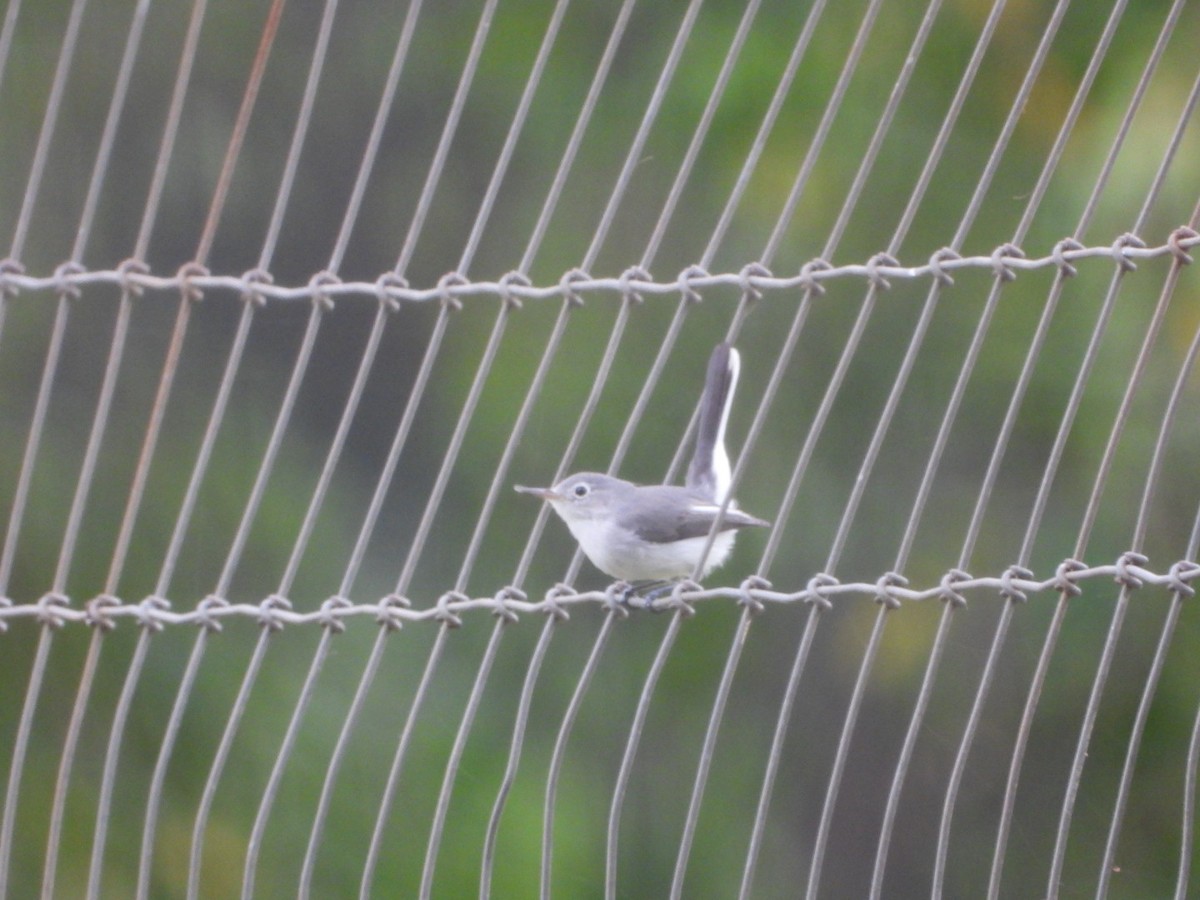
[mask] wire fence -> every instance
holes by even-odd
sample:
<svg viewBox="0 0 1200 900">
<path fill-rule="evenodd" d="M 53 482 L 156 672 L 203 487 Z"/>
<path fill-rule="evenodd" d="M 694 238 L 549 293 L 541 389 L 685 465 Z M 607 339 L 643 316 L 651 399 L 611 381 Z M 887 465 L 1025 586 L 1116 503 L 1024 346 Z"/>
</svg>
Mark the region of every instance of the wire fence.
<svg viewBox="0 0 1200 900">
<path fill-rule="evenodd" d="M 1200 577 L 1200 290 L 1191 261 L 1200 240 L 1200 8 L 1190 3 L 930 3 L 528 4 L 232 4 L 10 0 L 0 30 L 0 234 L 12 234 L 0 271 L 0 646 L 1 896 L 326 896 L 1189 896 L 1200 738 L 1191 596 Z M 707 352 L 721 339 L 739 346 L 745 363 L 730 424 L 734 492 L 771 529 L 743 535 L 727 567 L 639 603 L 588 565 L 550 510 L 510 489 L 594 468 L 645 483 L 678 482 L 690 449 Z"/>
</svg>

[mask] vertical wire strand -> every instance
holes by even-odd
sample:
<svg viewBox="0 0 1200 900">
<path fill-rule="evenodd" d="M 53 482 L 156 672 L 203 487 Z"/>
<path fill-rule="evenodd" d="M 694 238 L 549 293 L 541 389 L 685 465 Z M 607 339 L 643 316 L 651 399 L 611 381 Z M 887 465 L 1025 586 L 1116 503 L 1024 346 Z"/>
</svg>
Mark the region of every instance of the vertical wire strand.
<svg viewBox="0 0 1200 900">
<path fill-rule="evenodd" d="M 933 0 L 926 9 L 908 55 L 898 76 L 834 224 L 827 239 L 823 254 L 826 259 L 833 255 L 860 197 L 910 80 L 940 7 L 940 0 Z M 850 334 L 846 341 L 794 468 L 785 497 L 784 508 L 790 509 L 801 479 L 855 354 L 874 306 L 875 287 L 871 285 Z M 682 882 L 707 777 L 706 767 L 698 770 L 686 819 L 684 834 L 677 860 L 673 893 L 682 896 Z M 715 706 L 701 751 L 701 760 L 711 757 L 724 703 Z M 870 11 L 849 56 L 853 59 L 860 47 L 864 47 L 874 21 Z M 717 695 L 727 697 L 736 665 L 725 669 Z M 773 555 L 776 544 L 769 544 L 759 571 L 766 571 L 768 554 Z M 831 573 L 836 565 L 837 544 L 824 571 Z M 750 608 L 746 607 L 742 614 L 742 626 L 748 629 Z M 788 513 L 781 510 L 775 519 L 779 523 L 787 521 Z M 773 529 L 772 540 L 783 531 L 781 526 Z M 715 526 L 709 537 L 709 547 L 715 536 Z M 847 517 L 852 517 L 852 507 L 847 507 Z M 738 636 L 744 642 L 744 633 Z M 865 676 L 859 680 L 865 685 Z"/>
<path fill-rule="evenodd" d="M 542 81 L 546 65 L 559 33 L 563 19 L 569 5 L 569 0 L 557 0 L 554 7 L 518 103 L 478 211 L 460 257 L 457 272 L 465 275 L 474 259 L 480 241 L 491 216 L 497 196 L 507 174 L 518 140 L 523 133 L 533 99 Z"/>
<path fill-rule="evenodd" d="M 641 163 L 643 149 L 652 127 L 658 119 L 667 90 L 673 79 L 702 4 L 702 0 L 690 0 L 672 43 L 666 59 L 660 68 L 653 91 L 644 111 L 622 166 L 588 247 L 584 254 L 581 266 L 585 271 L 589 270 L 598 257 L 619 208 L 625 198 L 630 181 L 637 166 Z"/>
<path fill-rule="evenodd" d="M 100 888 L 103 871 L 103 860 L 107 845 L 107 835 L 121 746 L 125 734 L 128 715 L 144 664 L 154 627 L 148 623 L 142 626 L 122 687 L 114 713 L 105 753 L 94 827 L 92 848 L 88 870 L 86 896 L 90 900 L 96 900 L 101 896 Z"/>
<path fill-rule="evenodd" d="M 827 846 L 833 810 L 848 754 L 849 739 L 864 697 L 866 684 L 884 632 L 889 606 L 881 602 L 866 646 L 863 651 L 863 661 L 858 670 L 835 755 L 834 765 L 827 786 L 817 838 L 814 844 L 805 894 L 806 900 L 813 900 L 817 897 L 824 853 Z"/>
<path fill-rule="evenodd" d="M 1111 619 L 1109 630 L 1093 682 L 1067 782 L 1056 835 L 1047 890 L 1051 896 L 1056 895 L 1061 879 L 1074 805 L 1099 705 L 1128 603 L 1129 589 L 1123 586 Z M 1178 274 L 1178 265 L 1173 263 L 1168 279 L 1162 290 L 1119 405 L 1096 475 L 1076 546 L 1075 559 L 1083 556 L 1098 510 L 1099 502 L 1110 471 L 1115 452 L 1130 414 L 1134 396 L 1141 385 L 1151 351 L 1163 324 Z M 1200 96 L 1200 74 L 1193 85 L 1167 149 L 1139 215 L 1139 222 L 1146 216 L 1159 194 Z M 1196 223 L 1200 214 L 1200 206 L 1193 212 L 1192 223 Z"/>
<path fill-rule="evenodd" d="M 443 619 L 439 627 L 413 698 L 394 752 L 372 831 L 360 883 L 359 900 L 368 900 L 373 896 L 374 878 L 383 848 L 383 835 L 390 816 L 392 804 L 419 713 L 422 709 L 446 645 L 448 632 L 452 626 L 450 619 Z"/>
<path fill-rule="evenodd" d="M 649 687 L 656 685 L 682 625 L 683 613 L 672 615 L 651 665 L 646 674 L 625 745 L 608 818 L 606 840 L 604 897 L 608 900 L 614 900 L 618 896 L 617 869 L 620 817 L 632 767 L 653 694 Z"/>
<path fill-rule="evenodd" d="M 123 512 L 106 581 L 106 591 L 115 595 L 129 550 L 161 430 L 190 317 L 191 304 L 181 297 L 146 429 Z M 207 0 L 194 0 L 161 140 L 134 249 L 133 260 L 140 260 L 145 256 L 156 219 L 182 116 L 183 107 L 194 66 Z"/>
<path fill-rule="evenodd" d="M 388 303 L 381 301 L 350 393 L 319 479 L 281 581 L 279 596 L 288 595 L 313 529 L 317 515 L 331 480 L 365 387 L 367 378 L 376 355 L 390 308 Z M 380 634 L 364 669 L 363 675 L 330 759 L 316 810 L 311 824 L 309 841 L 301 868 L 301 893 L 305 893 L 310 883 L 335 778 L 353 726 L 379 663 L 384 647 L 382 638 L 392 630 L 386 621 L 380 624 Z"/>
<path fill-rule="evenodd" d="M 263 790 L 246 846 L 246 856 L 243 868 L 241 896 L 244 900 L 253 900 L 258 862 L 269 818 L 287 762 L 298 735 L 306 711 L 314 693 L 318 676 L 328 655 L 335 628 L 327 625 L 323 630 L 292 711 L 284 737 Z"/>
<path fill-rule="evenodd" d="M 282 12 L 283 0 L 275 0 L 270 8 L 199 242 L 195 262 L 202 267 L 213 241 L 261 82 Z M 186 294 L 180 298 L 180 307 L 137 471 L 123 527 L 130 530 L 120 538 L 109 578 L 115 580 L 127 548 L 127 542 L 140 501 L 181 352 L 191 300 Z M 166 167 L 174 141 L 205 7 L 198 2 L 193 8 L 183 57 L 138 242 L 139 255 L 144 251 L 165 178 Z M 155 772 L 146 806 L 147 822 L 157 817 L 158 794 L 177 734 L 179 722 L 188 699 L 205 642 L 201 632 L 190 656 L 189 677 L 181 682 L 155 766 Z M 159 578 L 157 596 L 165 598 L 179 545 L 190 517 L 191 505 L 185 501 Z M 120 744 L 116 740 L 109 744 L 102 794 L 115 774 Z M 239 324 L 238 338 L 243 346 L 250 319 L 245 314 Z M 140 853 L 139 868 L 148 873 L 149 846 Z M 100 827 L 92 865 L 103 855 Z M 203 463 L 193 473 L 191 488 L 197 486 L 204 467 Z M 227 369 L 224 396 L 232 386 L 232 371 Z M 100 873 L 96 869 L 88 881 L 98 889 Z M 215 435 L 216 425 L 211 421 L 208 436 Z M 134 688 L 127 681 L 130 697 Z M 240 360 L 240 351 L 232 355 Z"/>
<path fill-rule="evenodd" d="M 1121 829 L 1122 820 L 1128 803 L 1130 786 L 1136 768 L 1141 741 L 1182 607 L 1184 597 L 1177 591 L 1172 593 L 1172 597 L 1144 683 L 1131 729 L 1122 770 L 1098 876 L 1097 898 L 1108 896 Z"/>
<path fill-rule="evenodd" d="M 27 501 L 33 462 L 36 457 L 49 400 L 50 389 L 60 353 L 66 322 L 66 306 L 69 302 L 64 294 L 59 300 L 49 347 L 25 449 L 25 453 L 10 513 L 9 528 L 0 557 L 0 596 L 7 596 L 20 525 Z M 0 900 L 6 896 L 7 879 L 21 778 L 33 718 L 38 702 L 54 626 L 50 620 L 44 620 L 41 626 L 38 648 L 14 742 L 3 812 L 0 822 Z"/>
<path fill-rule="evenodd" d="M 348 745 L 353 725 L 359 715 L 382 658 L 385 645 L 393 629 L 385 622 L 380 624 L 361 678 L 352 698 L 344 722 L 344 726 L 340 729 L 323 782 L 309 832 L 309 837 L 302 860 L 297 895 L 304 900 L 311 895 L 316 859 L 323 835 L 323 828 L 331 801 L 338 766 Z"/>
<path fill-rule="evenodd" d="M 493 21 L 497 0 L 485 0 L 461 74 L 432 160 L 423 185 L 411 222 L 394 268 L 395 273 L 401 277 L 405 274 L 410 263 L 440 180 L 451 145 L 456 134 L 463 110 Z"/>
<path fill-rule="evenodd" d="M 89 643 L 64 739 L 50 812 L 50 820 L 46 850 L 44 855 L 41 896 L 44 900 L 53 900 L 59 853 L 68 786 L 84 718 L 93 686 L 103 638 L 104 626 L 95 623 Z"/>
<path fill-rule="evenodd" d="M 384 623 L 377 641 L 359 682 L 354 703 L 346 716 L 328 765 L 321 793 L 310 831 L 310 839 L 301 868 L 301 893 L 309 890 L 316 852 L 337 772 L 359 709 L 373 680 L 384 646 L 383 637 L 390 629 Z M 373 166 L 385 110 L 390 104 L 407 52 L 416 18 L 415 4 L 406 18 L 382 100 L 378 110 L 373 131 L 355 189 L 355 198 L 347 212 L 337 247 L 343 247 L 351 229 L 352 216 L 356 214 L 367 172 Z M 437 151 L 443 155 L 448 150 L 473 74 L 490 23 L 491 9 L 485 10 Z M 421 201 L 430 200 L 440 174 L 440 163 L 435 158 L 419 203 L 410 238 L 415 242 L 422 216 Z M 484 210 L 489 210 L 508 158 L 503 152 L 484 203 Z M 506 148 L 508 155 L 520 127 L 515 121 Z M 473 242 L 469 239 L 461 268 L 465 271 L 466 261 L 473 252 Z M 541 70 L 535 65 L 536 74 L 529 83 L 535 86 Z M 404 271 L 407 261 L 397 264 L 397 271 Z M 482 211 L 478 220 L 486 218 L 486 212 Z M 524 100 L 523 109 L 527 109 L 528 101 Z M 518 113 L 519 118 L 523 123 L 523 113 Z M 526 96 L 533 96 L 530 88 Z M 482 375 L 476 384 L 482 384 Z M 348 417 L 342 420 L 348 426 Z"/>
<path fill-rule="evenodd" d="M 404 68 L 422 6 L 422 0 L 411 0 L 408 6 L 368 137 L 339 231 L 332 250 L 329 267 L 332 272 L 339 270 L 361 208 L 362 201 L 381 146 L 384 130 Z"/>
<path fill-rule="evenodd" d="M 8 897 L 8 885 L 19 788 L 32 730 L 34 714 L 44 679 L 54 631 L 52 625 L 48 620 L 39 630 L 38 642 L 31 668 L 17 729 L 13 740 L 10 766 L 0 827 L 0 899 Z"/>
<path fill-rule="evenodd" d="M 3 24 L 0 28 L 0 86 L 2 86 L 5 72 L 6 72 L 14 33 L 21 6 L 21 0 L 10 0 L 5 15 Z"/>
<path fill-rule="evenodd" d="M 377 479 L 369 505 L 341 581 L 338 592 L 339 596 L 349 598 L 366 554 L 366 550 L 391 485 L 400 456 L 407 442 L 415 418 L 442 346 L 454 305 L 444 301 L 440 306 L 437 318 L 427 342 L 423 356 L 383 466 Z"/>
<path fill-rule="evenodd" d="M 501 818 L 507 798 L 515 782 L 535 687 L 559 618 L 551 611 L 543 627 L 527 668 L 514 720 L 507 762 L 485 831 L 481 865 L 480 892 L 481 900 L 486 900 L 490 895 Z"/>
<path fill-rule="evenodd" d="M 1032 338 L 1008 404 L 969 522 L 956 569 L 963 571 L 969 564 L 992 491 L 1027 388 L 1050 326 L 1065 274 L 1060 271 L 1056 277 Z M 1050 150 L 1011 241 L 1017 247 L 1023 242 L 1060 160 L 1121 20 L 1126 6 L 1123 0 L 1114 5 Z M 939 845 L 949 841 L 954 810 L 966 765 L 991 687 L 1017 600 L 1014 596 L 1007 596 L 998 619 L 949 777 L 939 829 Z M 944 865 L 935 865 L 935 890 L 940 889 L 944 875 Z M 991 289 L 998 293 L 1001 286 L 998 278 Z M 948 851 L 942 851 L 937 858 L 944 861 Z"/>
<path fill-rule="evenodd" d="M 823 607 L 821 602 L 813 601 L 786 681 L 776 720 L 755 812 L 738 894 L 739 900 L 749 900 L 768 820 L 768 812 L 779 768 L 783 758 L 782 749 L 801 678 L 809 656 Z"/>
<path fill-rule="evenodd" d="M 612 616 L 611 610 L 589 656 L 589 664 L 582 673 L 555 744 L 547 783 L 543 826 L 542 875 L 541 889 L 544 896 L 549 891 L 553 837 L 553 806 L 562 760 L 576 712 L 589 684 L 600 654 L 608 639 Z M 688 303 L 681 300 L 653 366 L 620 438 L 609 471 L 615 471 L 631 439 L 635 422 L 639 420 L 681 326 Z M 627 3 L 623 6 L 584 106 L 589 110 L 594 104 L 609 63 L 627 19 L 631 4 Z M 525 572 L 549 512 L 544 507 L 540 512 L 518 569 Z M 643 257 L 643 265 L 649 265 L 657 246 L 653 235 L 660 235 L 674 205 L 669 196 Z M 581 418 L 555 478 L 564 473 L 569 459 L 573 457 L 585 418 Z M 710 108 L 715 108 L 715 89 L 693 139 L 693 145 L 697 147 L 711 119 Z M 616 341 L 610 340 L 610 350 L 601 364 L 599 385 L 606 379 Z M 682 165 L 675 182 L 676 186 L 683 185 L 693 157 L 688 156 Z M 567 582 L 573 580 L 581 561 L 581 555 L 577 550 L 568 571 Z M 577 124 L 567 151 L 573 156 L 578 137 L 582 134 L 582 117 Z M 595 387 L 585 406 L 585 416 L 589 416 L 598 394 Z M 568 166 L 565 154 L 555 184 L 557 188 Z M 545 228 L 540 220 L 533 233 L 540 235 Z M 736 36 L 730 56 L 741 49 Z M 723 90 L 725 81 L 718 77 L 718 87 Z M 680 447 L 689 439 L 686 432 Z M 690 28 L 689 20 L 685 19 L 684 27 Z M 544 206 L 542 219 L 548 219 Z M 677 189 L 673 187 L 671 196 L 675 196 Z M 746 304 L 744 298 L 739 310 Z"/>
<path fill-rule="evenodd" d="M 756 0 L 751 0 L 744 9 L 706 103 L 643 255 L 641 266 L 649 270 L 715 114 L 749 34 L 760 5 Z M 731 648 L 701 752 L 699 766 L 679 848 L 671 892 L 674 897 L 682 890 L 682 883 L 716 735 L 740 654 Z M 686 294 L 680 300 L 665 337 L 621 436 L 609 472 L 614 472 L 622 459 L 663 370 L 668 356 L 676 342 L 686 313 L 691 305 Z M 668 475 L 669 482 L 700 414 L 698 401 L 691 421 L 686 428 Z M 731 339 L 741 321 L 741 316 L 749 301 L 749 294 L 743 293 L 729 330 Z M 743 612 L 733 647 L 743 647 L 749 624 L 748 613 Z M 706 257 L 699 264 L 702 271 L 709 262 Z M 542 885 L 549 884 L 546 876 Z"/>
<path fill-rule="evenodd" d="M 744 44 L 759 3 L 754 0 L 746 8 L 698 124 L 641 260 L 642 268 L 649 268 L 695 160 L 732 72 L 733 66 Z M 628 416 L 609 468 L 612 473 L 619 465 L 677 338 L 686 312 L 690 305 L 685 295 L 680 301 L 635 405 Z M 484 892 L 490 883 L 492 843 L 498 831 L 499 818 L 503 810 L 503 798 L 507 796 L 516 773 L 519 760 L 511 755 L 489 825 L 484 850 Z M 531 692 L 534 682 L 527 677 L 521 702 L 526 702 L 526 692 Z M 513 753 L 519 752 L 520 744 L 514 733 Z M 502 465 L 498 476 L 507 470 L 507 465 Z M 552 835 L 548 828 L 543 834 Z M 675 46 L 682 46 L 678 38 Z"/>
<path fill-rule="evenodd" d="M 49 93 L 45 103 L 43 117 L 34 154 L 10 248 L 10 259 L 19 260 L 24 251 L 29 232 L 33 212 L 40 190 L 51 145 L 57 126 L 62 107 L 63 96 L 72 66 L 87 0 L 73 0 L 68 17 Z"/>
<path fill-rule="evenodd" d="M 1183 787 L 1181 803 L 1179 866 L 1176 879 L 1175 900 L 1185 900 L 1193 856 L 1194 841 L 1197 771 L 1200 760 L 1200 712 L 1198 712 L 1194 722 L 1183 773 Z M 1200 508 L 1198 508 L 1188 545 L 1188 559 L 1195 559 L 1200 549 Z"/>
<path fill-rule="evenodd" d="M 147 900 L 151 897 L 154 840 L 156 833 L 159 811 L 159 799 L 162 793 L 170 757 L 169 748 L 174 747 L 182 722 L 187 703 L 177 702 L 172 705 L 165 730 L 162 744 L 152 772 L 146 807 L 138 865 L 137 900 Z M 177 697 L 190 697 L 206 646 L 211 625 L 204 625 L 201 629 L 189 655 L 177 692 Z"/>
<path fill-rule="evenodd" d="M 239 564 L 263 498 L 305 377 L 326 309 L 324 299 L 318 298 L 312 302 L 304 334 L 293 365 L 289 380 L 253 483 L 234 538 L 219 576 L 214 593 L 221 598 L 228 596 L 233 577 Z"/>
<path fill-rule="evenodd" d="M 694 779 L 674 868 L 669 896 L 675 900 L 682 897 L 688 861 L 696 830 L 705 787 L 715 753 L 716 739 L 732 689 L 733 682 L 749 632 L 753 614 L 747 605 L 741 613 L 714 698 L 699 755 L 696 775 Z"/>
<path fill-rule="evenodd" d="M 711 126 L 748 38 L 761 4 L 761 0 L 748 0 L 725 55 L 698 122 L 682 158 L 674 179 L 643 254 L 641 265 L 649 270 L 666 233 L 668 225 L 672 219 L 701 149 L 710 132 Z M 705 268 L 709 262 L 701 260 L 700 265 Z"/>
<path fill-rule="evenodd" d="M 1038 487 L 1018 556 L 1018 566 L 1028 563 L 1063 453 L 1099 350 L 1100 341 L 1106 331 L 1124 272 L 1118 268 L 1114 273 L 1080 364 Z M 1001 807 L 989 883 L 989 900 L 997 899 L 1023 758 L 1038 701 L 1070 596 L 1064 592 L 1057 604 L 1032 676 L 1015 739 Z M 1184 0 L 1176 0 L 1165 18 L 1153 48 L 1135 88 L 1081 216 L 1077 234 L 1082 236 L 1091 220 L 1116 163 L 1117 151 L 1122 147 L 1131 128 L 1135 112 L 1139 109 L 1184 6 Z"/>
<path fill-rule="evenodd" d="M 187 883 L 187 900 L 199 900 L 205 830 L 218 785 L 227 759 L 267 649 L 270 637 L 275 633 L 270 624 L 264 622 L 260 627 L 260 633 L 242 678 L 237 694 L 226 719 L 226 723 L 209 769 L 196 810 L 189 849 Z"/>
<path fill-rule="evenodd" d="M 511 623 L 502 614 L 494 625 L 486 648 L 477 668 L 471 691 L 444 770 L 442 783 L 427 842 L 418 896 L 422 900 L 429 900 L 432 894 L 436 865 L 449 806 L 449 800 L 469 734 L 501 642 L 501 637 L 506 626 Z"/>
<path fill-rule="evenodd" d="M 609 609 L 604 616 L 601 625 L 562 717 L 549 763 L 544 794 L 539 897 L 543 900 L 551 900 L 553 849 L 553 835 L 557 792 L 567 745 L 584 698 L 593 678 L 600 659 L 611 635 L 613 626 L 622 613 Z"/>
<path fill-rule="evenodd" d="M 548 191 L 531 232 L 517 269 L 522 272 L 530 272 L 535 257 L 543 242 L 547 230 L 579 151 L 588 126 L 592 119 L 601 94 L 626 31 L 636 0 L 623 0 L 579 111 Z"/>
<path fill-rule="evenodd" d="M 122 289 L 99 396 L 64 534 L 54 580 L 55 591 L 65 593 L 65 585 L 94 476 L 98 455 L 106 433 L 113 396 L 127 338 L 132 298 L 128 289 Z M 94 163 L 71 255 L 72 262 L 79 264 L 83 261 L 102 188 L 105 182 L 120 119 L 125 107 L 134 64 L 139 50 L 150 0 L 139 0 L 132 17 Z"/>
<path fill-rule="evenodd" d="M 621 806 L 649 703 L 657 684 L 657 676 L 677 636 L 677 624 L 684 612 L 679 609 L 672 620 L 672 626 L 664 633 L 655 662 L 643 683 L 643 688 L 622 759 L 610 809 L 606 858 L 606 896 L 614 896 L 616 889 L 616 858 Z M 857 53 L 852 51 L 831 97 L 803 164 L 798 173 L 763 258 L 765 266 L 769 263 L 778 239 L 798 202 L 818 151 L 823 144 L 835 113 L 844 95 Z M 736 486 L 742 468 L 762 429 L 764 412 L 771 404 L 808 308 L 809 291 L 800 304 L 774 372 L 765 393 L 733 474 L 732 484 Z M 854 47 L 860 54 L 866 38 L 861 30 Z"/>
</svg>

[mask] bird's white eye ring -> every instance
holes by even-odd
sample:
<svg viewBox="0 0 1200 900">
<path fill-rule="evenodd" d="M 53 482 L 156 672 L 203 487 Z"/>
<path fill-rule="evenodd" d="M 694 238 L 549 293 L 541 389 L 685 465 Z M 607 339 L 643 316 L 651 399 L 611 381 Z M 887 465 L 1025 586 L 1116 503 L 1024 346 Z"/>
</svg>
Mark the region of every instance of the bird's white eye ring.
<svg viewBox="0 0 1200 900">
<path fill-rule="evenodd" d="M 583 483 L 579 483 L 572 489 L 572 493 L 576 499 L 581 499 L 589 494 L 589 488 L 587 484 Z"/>
</svg>

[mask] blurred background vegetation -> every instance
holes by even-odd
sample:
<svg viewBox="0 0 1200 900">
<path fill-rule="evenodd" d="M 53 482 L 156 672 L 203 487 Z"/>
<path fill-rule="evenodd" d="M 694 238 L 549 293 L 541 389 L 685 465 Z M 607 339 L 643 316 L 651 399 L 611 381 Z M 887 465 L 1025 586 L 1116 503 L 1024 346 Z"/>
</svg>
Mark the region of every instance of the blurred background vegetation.
<svg viewBox="0 0 1200 900">
<path fill-rule="evenodd" d="M 463 250 L 553 7 L 547 0 L 499 4 L 465 108 L 404 277 L 425 288 L 449 271 L 492 281 L 519 265 L 617 14 L 617 3 L 571 4 L 479 247 L 465 268 Z M 663 281 L 702 259 L 811 4 L 766 2 L 757 18 L 654 259 L 644 252 L 743 11 L 740 3 L 703 6 L 614 220 L 589 270 L 610 277 L 643 262 Z M 1196 79 L 1200 8 L 1187 5 L 1086 232 L 1076 227 L 1169 7 L 1164 0 L 1131 1 L 1022 246 L 1039 257 L 1065 236 L 1104 246 L 1133 226 Z M 343 0 L 271 270 L 277 284 L 300 285 L 327 268 L 408 5 Z M 621 896 L 665 895 L 699 750 L 739 610 L 714 601 L 685 623 L 656 692 L 621 821 Z M 397 264 L 482 10 L 479 0 L 425 4 L 339 277 L 370 282 Z M 166 598 L 185 611 L 213 591 L 240 522 L 310 314 L 306 302 L 269 302 L 258 311 Z M 805 473 L 776 558 L 761 574 L 792 592 L 824 569 L 843 509 L 930 285 L 898 280 L 878 301 Z M 824 614 L 794 709 L 756 883 L 758 896 L 792 896 L 805 879 L 833 754 L 877 605 L 858 596 Z M 908 511 L 993 277 L 974 269 L 944 291 L 834 575 L 871 583 L 894 566 Z M 808 608 L 770 607 L 751 629 L 719 741 L 687 879 L 688 897 L 735 894 L 772 730 Z M 254 604 L 277 591 L 362 355 L 377 305 L 365 295 L 341 299 L 324 315 L 296 408 L 227 598 Z M 600 894 L 608 801 L 638 694 L 670 617 L 638 614 L 616 626 L 573 732 L 556 808 L 555 896 Z M 118 291 L 97 285 L 73 302 L 9 582 L 0 593 L 26 604 L 50 590 L 112 339 Z M 212 0 L 146 263 L 164 276 L 193 259 L 269 4 Z M 389 318 L 343 453 L 288 597 L 306 611 L 336 593 L 440 313 L 433 304 L 406 304 Z M 953 566 L 1015 381 L 1054 276 L 1046 268 L 1006 286 L 968 387 L 904 574 L 925 588 Z M 543 285 L 583 262 L 684 14 L 681 1 L 637 4 L 565 188 L 526 274 Z M 853 739 L 821 883 L 826 896 L 864 895 L 885 797 L 941 609 L 931 602 L 892 613 Z M 1003 893 L 1042 896 L 1064 782 L 1118 589 L 1095 581 L 1069 608 L 1025 764 Z M 423 608 L 455 585 L 478 514 L 560 308 L 550 299 L 512 311 L 406 596 Z M 994 576 L 1016 561 L 1038 483 L 1111 277 L 1112 263 L 1093 259 L 1065 287 L 967 570 Z M 502 303 L 479 294 L 452 315 L 350 599 L 371 603 L 394 589 Z M 888 246 L 991 6 L 983 0 L 946 0 L 832 262 L 861 263 Z M 118 596 L 133 603 L 154 592 L 243 306 L 236 294 L 211 291 L 195 308 Z M 20 263 L 39 276 L 69 259 L 134 2 L 113 0 L 88 7 Z M 1154 704 L 1126 819 L 1114 894 L 1158 897 L 1175 883 L 1186 748 L 1196 707 L 1195 611 L 1186 606 Z M 391 636 L 339 774 L 313 889 L 321 897 L 355 892 L 388 767 L 437 628 L 417 623 Z M 928 891 L 941 798 L 1003 600 L 975 594 L 956 618 L 908 779 L 890 857 L 887 897 Z M 175 293 L 149 292 L 135 302 L 110 421 L 65 589 L 75 606 L 102 592 L 179 301 Z M 207 266 L 235 276 L 259 264 L 323 9 L 311 0 L 287 7 Z M 952 240 L 1052 12 L 1050 2 L 1009 2 L 929 191 L 896 255 L 915 266 Z M 1043 578 L 1073 552 L 1099 461 L 1169 266 L 1160 257 L 1125 278 L 1028 564 Z M 922 5 L 888 0 L 769 268 L 787 274 L 821 254 L 920 23 Z M 321 633 L 297 626 L 272 637 L 217 795 L 205 841 L 203 896 L 236 895 L 258 801 Z M 867 6 L 850 0 L 825 11 L 732 221 L 706 267 L 728 273 L 762 258 Z M 110 270 L 133 253 L 190 11 L 184 2 L 153 6 L 83 266 Z M 945 888 L 952 897 L 981 893 L 1015 728 L 1057 595 L 1038 595 L 1017 609 L 965 775 Z M 451 634 L 407 756 L 375 885 L 379 896 L 414 896 L 444 765 L 493 622 L 480 612 Z M 1109 5 L 1072 4 L 960 252 L 984 255 L 1012 237 L 1105 24 Z M 235 619 L 209 641 L 169 767 L 154 856 L 153 896 L 183 895 L 195 808 L 259 631 L 251 619 Z M 867 291 L 860 279 L 839 279 L 814 301 L 738 493 L 742 507 L 772 519 Z M 519 693 L 542 622 L 527 618 L 507 628 L 454 786 L 434 894 L 451 898 L 477 892 L 483 833 L 505 763 Z M 327 762 L 376 633 L 361 617 L 333 640 L 271 815 L 257 881 L 263 897 L 292 893 Z M 1092 891 L 1132 715 L 1171 596 L 1151 587 L 1134 595 L 1084 773 L 1064 878 L 1070 896 Z M 536 891 L 544 782 L 554 737 L 604 612 L 584 607 L 556 629 L 536 690 L 520 773 L 500 827 L 495 896 L 530 896 Z M 1084 558 L 1099 565 L 1129 548 L 1152 447 L 1169 392 L 1200 320 L 1196 274 L 1185 269 L 1135 398 Z M 121 746 L 102 894 L 132 894 L 148 784 L 196 631 L 174 626 L 152 637 Z M 0 235 L 14 234 L 70 9 L 65 0 L 22 5 L 0 91 Z M 573 311 L 505 483 L 546 483 L 576 427 L 622 303 L 618 294 L 596 293 Z M 41 883 L 50 798 L 91 630 L 71 625 L 54 636 L 20 788 L 10 892 L 30 897 Z M 638 481 L 660 481 L 685 431 L 709 349 L 728 329 L 739 295 L 715 289 L 692 307 L 619 473 Z M 61 897 L 83 893 L 112 718 L 139 632 L 126 621 L 105 637 L 72 776 L 57 884 Z M 0 345 L 0 509 L 8 522 L 57 304 L 50 291 L 6 298 Z M 681 299 L 663 294 L 634 307 L 573 468 L 605 469 Z M 1157 572 L 1185 556 L 1200 496 L 1200 383 L 1193 373 L 1169 443 L 1143 546 Z M 730 439 L 740 448 L 796 312 L 800 291 L 780 291 L 755 301 L 737 340 L 745 361 Z M 512 582 L 537 506 L 505 488 L 463 590 L 488 597 Z M 1200 191 L 1200 129 L 1192 122 L 1139 234 L 1154 246 L 1191 217 Z M 1 637 L 0 763 L 6 773 L 40 629 L 23 618 Z M 558 521 L 550 523 L 522 587 L 537 598 L 565 573 L 574 546 Z M 750 534 L 713 584 L 736 584 L 756 568 L 766 538 Z M 606 579 L 585 564 L 576 586 L 601 587 Z"/>
</svg>

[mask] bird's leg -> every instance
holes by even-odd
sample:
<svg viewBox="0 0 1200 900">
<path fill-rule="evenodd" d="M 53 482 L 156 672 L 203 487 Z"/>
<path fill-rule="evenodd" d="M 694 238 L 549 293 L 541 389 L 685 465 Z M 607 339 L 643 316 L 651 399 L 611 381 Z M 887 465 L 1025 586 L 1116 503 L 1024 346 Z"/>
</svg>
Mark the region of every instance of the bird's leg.
<svg viewBox="0 0 1200 900">
<path fill-rule="evenodd" d="M 661 608 L 657 604 L 658 599 L 669 594 L 679 582 L 679 578 L 672 580 L 662 580 L 642 582 L 636 585 L 635 592 L 641 601 L 640 606 L 653 612 L 662 612 Z"/>
</svg>

